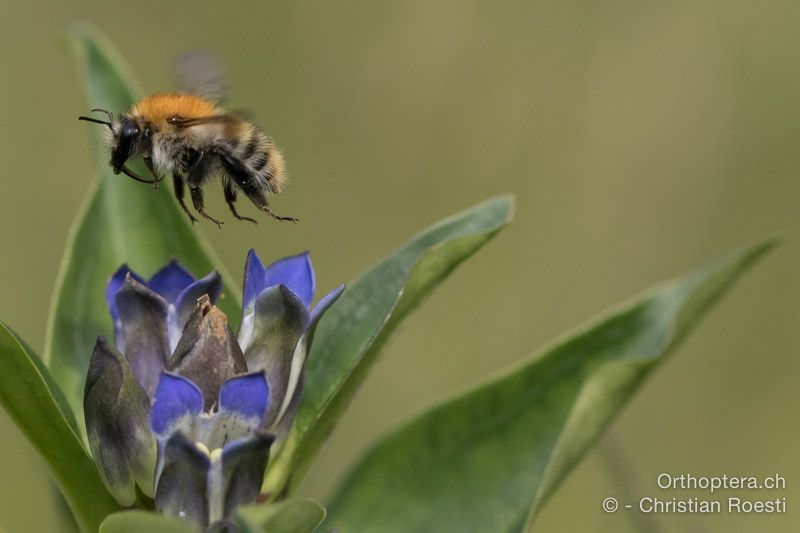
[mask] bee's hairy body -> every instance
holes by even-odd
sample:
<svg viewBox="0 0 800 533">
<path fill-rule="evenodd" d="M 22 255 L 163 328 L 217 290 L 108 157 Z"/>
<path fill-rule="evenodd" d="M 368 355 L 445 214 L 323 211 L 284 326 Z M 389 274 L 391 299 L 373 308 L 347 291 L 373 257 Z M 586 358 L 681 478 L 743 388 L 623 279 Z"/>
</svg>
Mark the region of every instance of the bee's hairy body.
<svg viewBox="0 0 800 533">
<path fill-rule="evenodd" d="M 204 211 L 201 187 L 215 176 L 221 177 L 226 199 L 234 215 L 239 219 L 255 221 L 239 215 L 234 206 L 237 191 L 241 191 L 262 211 L 279 220 L 296 220 L 290 217 L 279 217 L 270 210 L 265 194 L 280 192 L 286 182 L 283 156 L 280 151 L 263 131 L 250 122 L 219 108 L 214 101 L 193 94 L 163 93 L 145 97 L 111 123 L 108 141 L 112 155 L 111 165 L 115 172 L 131 172 L 123 165 L 127 159 L 140 154 L 158 182 L 164 176 L 172 174 L 176 196 L 187 215 L 195 220 L 184 203 L 184 182 L 188 186 L 195 209 L 204 217 L 222 224 Z"/>
<path fill-rule="evenodd" d="M 212 102 L 196 95 L 167 93 L 147 96 L 132 107 L 129 114 L 136 124 L 152 130 L 152 158 L 156 171 L 164 175 L 177 171 L 187 177 L 193 153 L 198 151 L 217 152 L 234 157 L 249 169 L 256 180 L 271 192 L 280 192 L 285 182 L 283 156 L 269 137 L 253 124 L 233 115 L 227 115 Z M 187 127 L 170 123 L 170 119 L 177 117 L 184 119 L 197 119 L 225 115 L 225 120 Z M 203 177 L 205 179 L 219 174 L 224 179 L 232 179 L 217 162 Z"/>
</svg>

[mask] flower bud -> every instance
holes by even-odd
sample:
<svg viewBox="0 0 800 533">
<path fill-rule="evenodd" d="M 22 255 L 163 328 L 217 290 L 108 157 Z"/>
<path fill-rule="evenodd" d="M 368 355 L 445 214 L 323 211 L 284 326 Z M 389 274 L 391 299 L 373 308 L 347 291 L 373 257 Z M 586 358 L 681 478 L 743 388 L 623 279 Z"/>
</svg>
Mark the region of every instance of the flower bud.
<svg viewBox="0 0 800 533">
<path fill-rule="evenodd" d="M 238 374 L 246 373 L 248 369 L 244 356 L 235 337 L 229 327 L 227 318 L 219 309 L 212 305 L 208 296 L 204 295 L 199 298 L 195 307 L 188 319 L 181 338 L 168 364 L 168 369 L 187 378 L 197 385 L 203 394 L 205 410 L 209 410 L 217 401 L 220 388 L 226 380 Z"/>
</svg>

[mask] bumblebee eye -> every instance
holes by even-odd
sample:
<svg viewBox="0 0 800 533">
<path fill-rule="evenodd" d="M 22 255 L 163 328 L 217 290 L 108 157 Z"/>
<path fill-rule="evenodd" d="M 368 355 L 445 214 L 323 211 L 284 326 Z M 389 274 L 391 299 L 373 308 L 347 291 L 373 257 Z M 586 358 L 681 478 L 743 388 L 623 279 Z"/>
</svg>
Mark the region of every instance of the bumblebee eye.
<svg viewBox="0 0 800 533">
<path fill-rule="evenodd" d="M 116 148 L 112 153 L 111 164 L 115 173 L 119 173 L 126 160 L 131 156 L 139 136 L 139 129 L 132 120 L 123 120 L 120 125 L 118 136 L 118 140 Z"/>
<path fill-rule="evenodd" d="M 121 137 L 130 139 L 137 136 L 139 133 L 137 126 L 132 122 L 127 122 L 122 125 L 120 133 Z"/>
</svg>

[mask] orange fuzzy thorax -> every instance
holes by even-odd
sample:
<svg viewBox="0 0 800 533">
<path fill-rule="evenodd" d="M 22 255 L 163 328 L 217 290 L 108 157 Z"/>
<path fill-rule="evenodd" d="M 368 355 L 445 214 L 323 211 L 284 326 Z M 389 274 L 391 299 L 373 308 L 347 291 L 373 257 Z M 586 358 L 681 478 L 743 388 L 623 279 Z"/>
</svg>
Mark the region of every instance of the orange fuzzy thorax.
<svg viewBox="0 0 800 533">
<path fill-rule="evenodd" d="M 156 124 L 165 124 L 168 118 L 178 116 L 182 118 L 197 118 L 217 115 L 223 112 L 213 102 L 199 96 L 191 94 L 165 93 L 147 96 L 135 104 L 131 110 L 131 116 L 142 118 Z"/>
</svg>

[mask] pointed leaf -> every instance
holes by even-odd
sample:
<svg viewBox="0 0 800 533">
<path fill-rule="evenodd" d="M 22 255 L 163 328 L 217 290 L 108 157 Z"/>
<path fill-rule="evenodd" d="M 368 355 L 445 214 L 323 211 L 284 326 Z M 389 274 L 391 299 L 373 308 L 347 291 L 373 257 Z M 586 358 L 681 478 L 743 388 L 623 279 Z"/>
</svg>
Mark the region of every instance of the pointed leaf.
<svg viewBox="0 0 800 533">
<path fill-rule="evenodd" d="M 55 481 L 65 498 L 83 532 L 95 531 L 104 517 L 120 508 L 106 490 L 95 466 L 78 437 L 75 428 L 68 420 L 69 416 L 63 409 L 67 405 L 59 400 L 60 392 L 49 375 L 47 368 L 38 360 L 38 356 L 26 347 L 6 325 L 0 322 L 0 403 L 15 423 L 48 465 Z"/>
<path fill-rule="evenodd" d="M 308 499 L 291 499 L 275 504 L 259 504 L 240 507 L 236 513 L 236 520 L 240 533 L 312 533 L 325 518 L 325 510 L 318 503 Z"/>
<path fill-rule="evenodd" d="M 525 523 L 527 532 L 543 502 L 629 399 L 646 377 L 680 342 L 716 300 L 774 243 L 763 243 L 736 255 L 731 259 L 706 266 L 681 279 L 660 286 L 594 322 L 537 355 L 521 367 L 438 406 L 421 415 L 380 442 L 345 479 L 331 502 L 329 525 L 345 531 L 429 531 L 444 527 L 454 531 L 520 531 Z"/>
<path fill-rule="evenodd" d="M 292 428 L 282 449 L 268 469 L 265 490 L 274 494 L 282 494 L 290 477 L 292 486 L 301 479 L 316 452 L 331 430 L 362 381 L 367 370 L 375 360 L 381 347 L 403 318 L 457 266 L 479 249 L 510 221 L 513 202 L 511 197 L 501 196 L 487 201 L 430 227 L 376 266 L 348 288 L 320 322 L 305 367 L 304 393 Z"/>
<path fill-rule="evenodd" d="M 88 129 L 95 140 L 94 147 L 99 169 L 98 175 L 70 232 L 51 305 L 45 353 L 47 363 L 75 413 L 81 413 L 83 384 L 96 335 L 112 337 L 113 331 L 110 316 L 103 297 L 108 279 L 124 262 L 144 275 L 151 275 L 175 257 L 196 276 L 205 276 L 220 264 L 180 210 L 169 187 L 162 186 L 160 190 L 113 173 L 107 164 L 109 153 L 103 141 L 105 132 L 101 126 L 75 120 L 76 135 Z M 141 93 L 117 51 L 91 28 L 81 25 L 72 30 L 70 42 L 86 92 L 86 109 L 98 107 L 117 113 L 124 112 Z M 220 300 L 220 304 L 229 316 L 239 318 L 239 295 L 231 292 L 233 284 L 226 282 L 228 297 Z"/>
<path fill-rule="evenodd" d="M 99 533 L 139 533 L 143 532 L 152 533 L 201 533 L 201 531 L 185 521 L 172 517 L 152 512 L 140 511 L 125 511 L 112 514 L 105 519 L 100 526 Z"/>
</svg>

